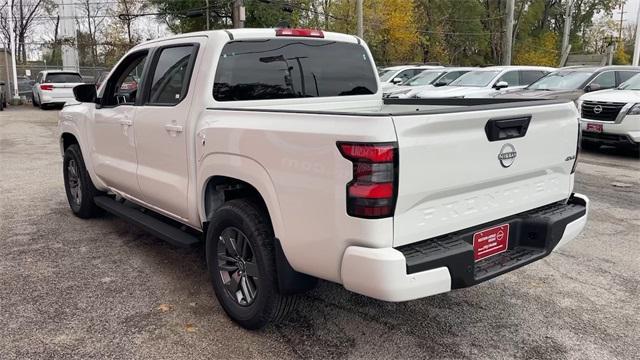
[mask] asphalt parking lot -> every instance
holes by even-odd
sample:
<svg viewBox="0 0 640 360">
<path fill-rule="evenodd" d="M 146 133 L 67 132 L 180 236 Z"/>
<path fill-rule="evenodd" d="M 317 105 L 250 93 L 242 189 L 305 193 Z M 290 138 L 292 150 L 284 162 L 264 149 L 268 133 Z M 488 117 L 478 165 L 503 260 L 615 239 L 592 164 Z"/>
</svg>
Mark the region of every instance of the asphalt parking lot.
<svg viewBox="0 0 640 360">
<path fill-rule="evenodd" d="M 73 217 L 68 207 L 62 183 L 61 161 L 56 134 L 57 112 L 13 107 L 0 112 L 0 359 L 48 358 L 215 358 L 219 359 L 276 358 L 324 358 L 543 359 L 640 359 L 640 160 L 631 154 L 609 149 L 581 154 L 575 189 L 591 197 L 590 221 L 584 234 L 557 253 L 527 267 L 475 287 L 407 303 L 384 303 L 347 292 L 341 286 L 323 282 L 317 289 L 304 296 L 299 307 L 288 322 L 259 332 L 247 332 L 227 319 L 213 294 L 200 249 L 177 249 L 112 216 L 86 221 Z"/>
</svg>

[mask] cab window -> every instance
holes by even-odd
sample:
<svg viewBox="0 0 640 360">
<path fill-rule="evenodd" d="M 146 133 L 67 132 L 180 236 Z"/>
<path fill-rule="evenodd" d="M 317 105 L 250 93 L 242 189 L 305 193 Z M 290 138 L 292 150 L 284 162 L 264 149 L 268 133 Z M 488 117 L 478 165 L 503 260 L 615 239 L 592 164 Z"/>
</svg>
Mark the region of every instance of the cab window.
<svg viewBox="0 0 640 360">
<path fill-rule="evenodd" d="M 172 106 L 178 104 L 186 95 L 191 74 L 190 68 L 191 60 L 194 55 L 194 45 L 186 46 L 175 46 L 162 49 L 157 57 L 157 60 L 151 73 L 151 88 L 147 104 L 164 105 Z"/>
<path fill-rule="evenodd" d="M 144 68 L 147 58 L 147 51 L 142 51 L 130 55 L 123 60 L 107 81 L 102 99 L 102 106 L 134 105 L 141 91 L 141 86 Z"/>
</svg>

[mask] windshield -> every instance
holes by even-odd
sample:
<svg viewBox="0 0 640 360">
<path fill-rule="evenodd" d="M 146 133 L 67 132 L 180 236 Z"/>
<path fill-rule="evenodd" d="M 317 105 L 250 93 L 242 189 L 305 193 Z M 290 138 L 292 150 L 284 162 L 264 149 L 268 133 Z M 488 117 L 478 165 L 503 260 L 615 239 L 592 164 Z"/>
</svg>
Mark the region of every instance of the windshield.
<svg viewBox="0 0 640 360">
<path fill-rule="evenodd" d="M 491 82 L 501 71 L 473 71 L 465 74 L 449 84 L 453 86 L 481 87 L 488 86 Z"/>
<path fill-rule="evenodd" d="M 213 94 L 215 99 L 219 101 L 253 100 L 276 99 L 307 97 L 324 97 L 375 94 L 377 90 L 377 80 L 371 60 L 362 45 L 324 40 L 266 39 L 268 40 L 255 40 L 233 41 L 226 44 L 222 50 L 215 76 Z"/>
<path fill-rule="evenodd" d="M 381 74 L 380 75 L 380 82 L 386 82 L 390 80 L 397 72 L 397 70 L 383 70 Z"/>
<path fill-rule="evenodd" d="M 578 90 L 584 82 L 593 74 L 593 71 L 557 71 L 552 73 L 551 73 L 528 86 L 527 89 L 536 90 Z"/>
<path fill-rule="evenodd" d="M 82 78 L 79 74 L 75 73 L 51 73 L 46 75 L 45 83 L 79 83 L 83 82 Z"/>
<path fill-rule="evenodd" d="M 640 90 L 640 74 L 637 74 L 629 79 L 625 82 L 619 86 L 619 89 L 624 90 Z"/>
<path fill-rule="evenodd" d="M 440 71 L 425 71 L 421 73 L 406 81 L 402 86 L 412 86 L 429 85 L 435 80 L 440 77 L 440 76 L 444 72 Z"/>
</svg>

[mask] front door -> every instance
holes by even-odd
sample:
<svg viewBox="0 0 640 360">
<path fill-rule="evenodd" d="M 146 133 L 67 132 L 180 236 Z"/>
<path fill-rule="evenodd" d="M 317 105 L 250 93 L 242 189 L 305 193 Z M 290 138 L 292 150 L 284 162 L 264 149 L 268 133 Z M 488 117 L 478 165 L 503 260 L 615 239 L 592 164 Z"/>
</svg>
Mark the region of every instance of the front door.
<svg viewBox="0 0 640 360">
<path fill-rule="evenodd" d="M 199 45 L 190 43 L 169 45 L 155 50 L 148 77 L 150 81 L 144 103 L 136 114 L 135 124 L 136 144 L 138 151 L 138 180 L 145 202 L 170 214 L 181 219 L 189 219 L 188 195 L 189 189 L 189 164 L 187 144 L 189 111 L 192 97 L 188 95 L 190 84 L 194 83 L 191 78 Z"/>
<path fill-rule="evenodd" d="M 90 143 L 94 144 L 94 148 L 90 150 L 96 174 L 107 186 L 126 195 L 137 198 L 141 195 L 137 180 L 137 163 L 134 121 L 139 106 L 136 106 L 138 91 L 147 57 L 147 51 L 140 51 L 130 55 L 121 62 L 108 80 L 100 99 L 100 103 L 95 109 L 93 126 L 88 126 L 90 139 Z"/>
</svg>

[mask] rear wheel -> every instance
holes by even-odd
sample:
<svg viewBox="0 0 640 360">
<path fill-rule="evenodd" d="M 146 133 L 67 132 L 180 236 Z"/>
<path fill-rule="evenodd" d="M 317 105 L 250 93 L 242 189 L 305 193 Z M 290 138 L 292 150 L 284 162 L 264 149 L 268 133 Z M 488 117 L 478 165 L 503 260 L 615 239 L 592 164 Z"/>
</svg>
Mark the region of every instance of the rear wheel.
<svg viewBox="0 0 640 360">
<path fill-rule="evenodd" d="M 97 207 L 93 201 L 94 197 L 102 194 L 94 186 L 86 169 L 80 149 L 77 144 L 72 144 L 65 151 L 63 163 L 63 172 L 65 189 L 69 205 L 75 215 L 81 218 L 91 218 L 101 213 L 101 209 Z"/>
<path fill-rule="evenodd" d="M 284 319 L 295 306 L 296 297 L 279 294 L 276 270 L 273 231 L 263 211 L 248 200 L 240 199 L 227 202 L 216 211 L 207 232 L 206 250 L 207 262 L 217 299 L 229 317 L 238 324 L 248 329 L 258 329 L 270 323 L 276 323 Z"/>
<path fill-rule="evenodd" d="M 35 93 L 32 92 L 32 104 L 34 107 L 38 107 L 39 104 L 38 104 L 36 100 Z"/>
</svg>

